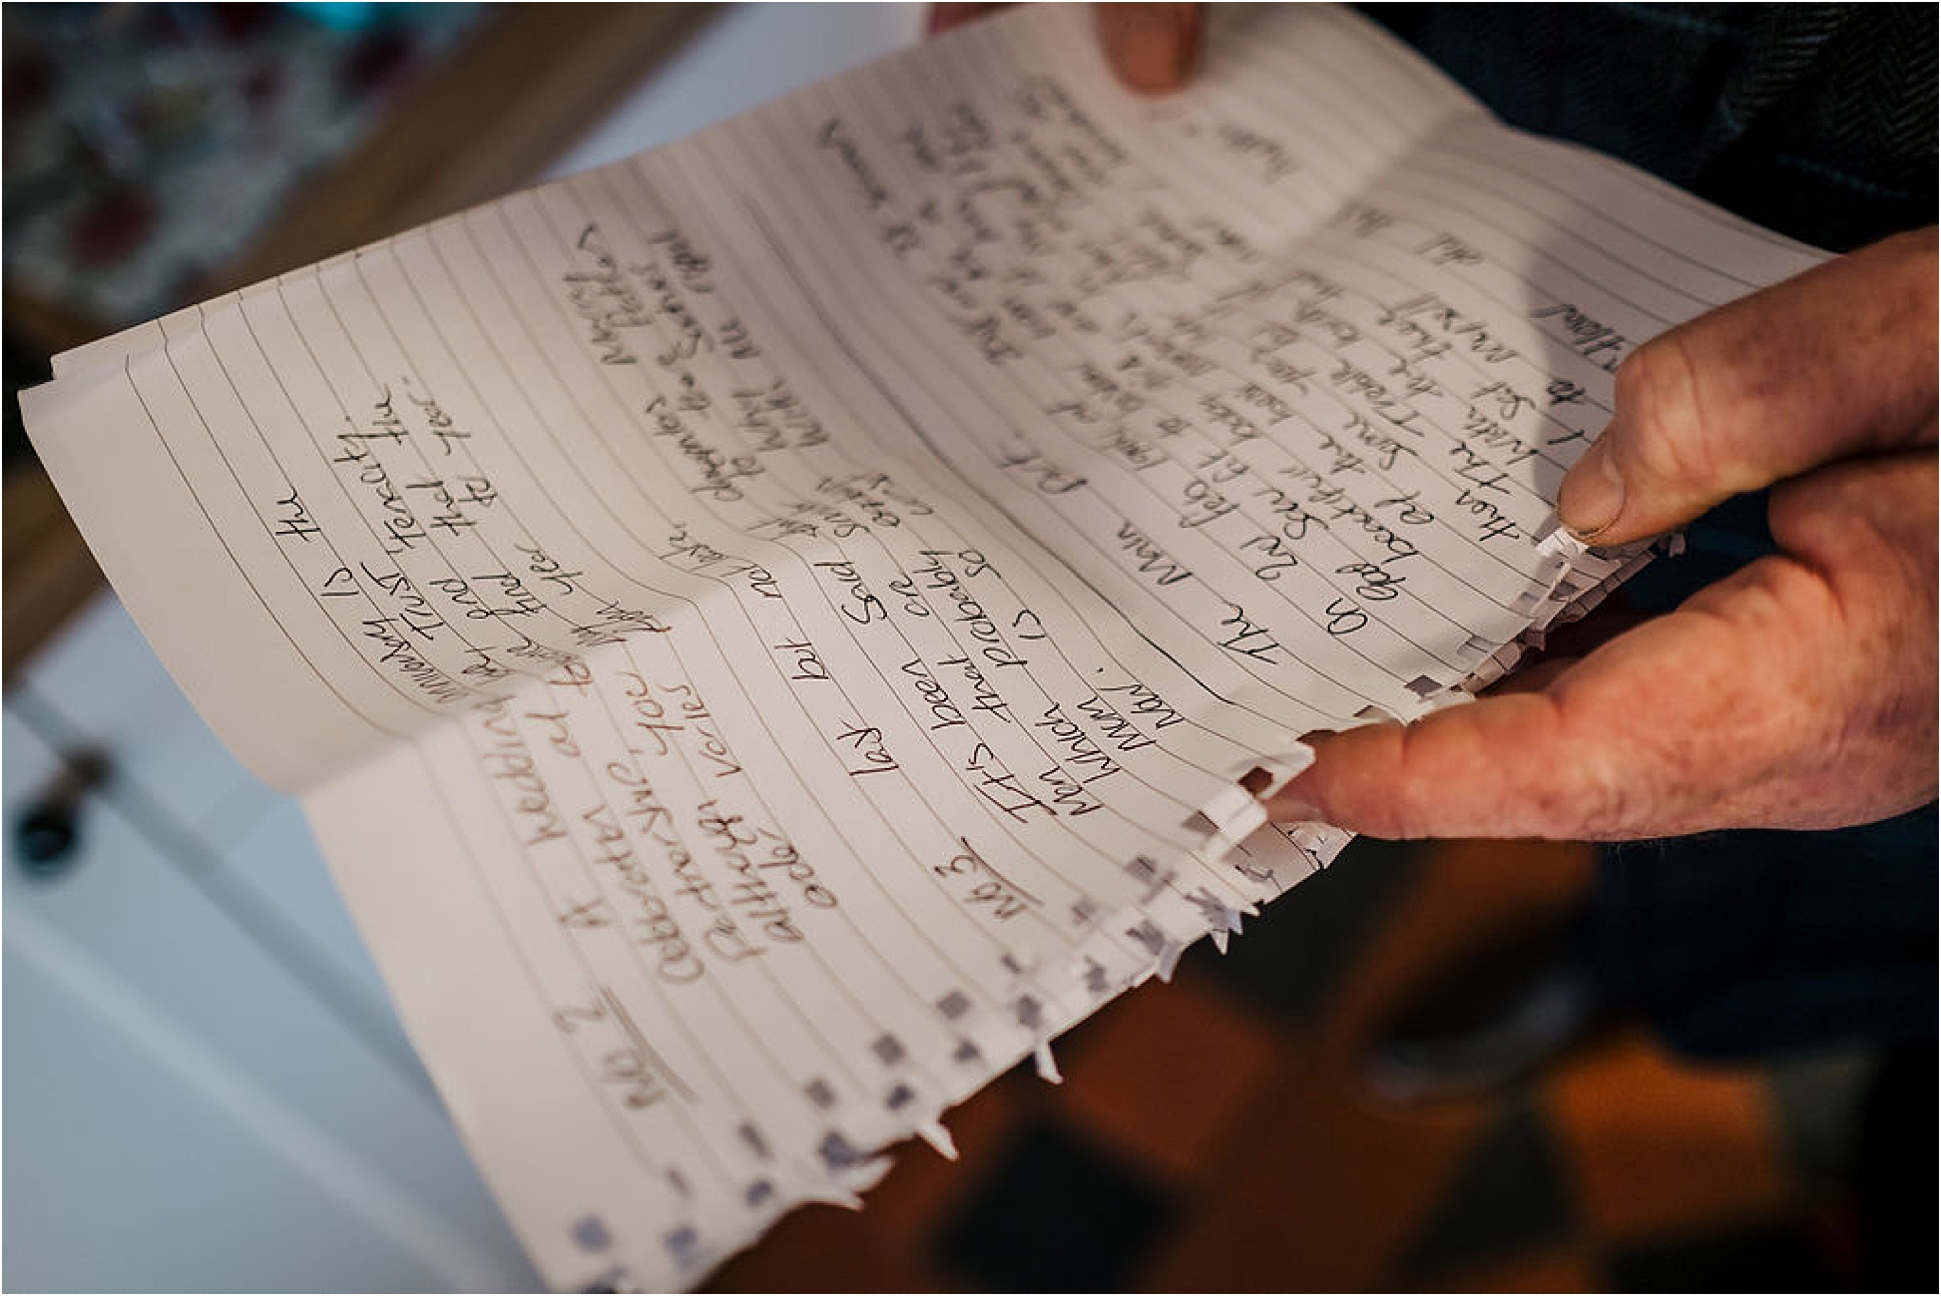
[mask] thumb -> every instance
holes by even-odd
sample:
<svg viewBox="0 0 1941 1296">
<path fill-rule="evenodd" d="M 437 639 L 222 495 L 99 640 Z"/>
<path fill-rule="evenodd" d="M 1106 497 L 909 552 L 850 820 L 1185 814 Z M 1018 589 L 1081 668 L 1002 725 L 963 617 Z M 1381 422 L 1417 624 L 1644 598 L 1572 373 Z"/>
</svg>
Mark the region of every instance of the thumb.
<svg viewBox="0 0 1941 1296">
<path fill-rule="evenodd" d="M 1129 88 L 1151 94 L 1170 92 L 1184 87 L 1196 71 L 1205 21 L 1205 5 L 1198 3 L 1100 3 L 1095 6 L 1098 28 L 1106 56 L 1117 77 Z"/>
<path fill-rule="evenodd" d="M 1706 314 L 1656 337 L 1628 356 L 1617 374 L 1614 420 L 1562 482 L 1558 509 L 1567 528 L 1587 542 L 1617 544 L 1661 533 L 1690 521 L 1720 501 L 1849 456 L 1934 444 L 1936 429 L 1936 240 L 1932 229 L 1890 238 Z"/>
</svg>

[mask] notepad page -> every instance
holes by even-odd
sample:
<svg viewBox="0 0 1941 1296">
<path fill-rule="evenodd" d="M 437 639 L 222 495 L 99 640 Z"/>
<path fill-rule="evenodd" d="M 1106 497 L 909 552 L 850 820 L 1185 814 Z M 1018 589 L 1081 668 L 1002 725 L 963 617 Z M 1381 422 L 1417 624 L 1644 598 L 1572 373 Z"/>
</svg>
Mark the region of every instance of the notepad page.
<svg viewBox="0 0 1941 1296">
<path fill-rule="evenodd" d="M 70 353 L 25 405 L 37 446 L 123 598 L 212 725 L 265 777 L 302 793 L 327 856 L 445 1101 L 540 1270 L 561 1288 L 687 1285 L 800 1201 L 849 1201 L 883 1171 L 876 1151 L 916 1132 L 947 1148 L 941 1113 L 1048 1040 L 1332 859 L 1345 835 L 1316 825 L 1266 825 L 1234 780 L 1254 767 L 1284 780 L 1310 758 L 1298 735 L 1457 704 L 1643 558 L 1582 550 L 1556 529 L 1560 476 L 1608 420 L 1615 367 L 1643 338 L 1821 258 L 1599 157 L 1511 132 L 1363 19 L 1316 6 L 1221 13 L 1192 91 L 1144 101 L 1111 83 L 1082 10 L 1041 5 L 977 26 L 644 156 L 513 196 Z"/>
</svg>

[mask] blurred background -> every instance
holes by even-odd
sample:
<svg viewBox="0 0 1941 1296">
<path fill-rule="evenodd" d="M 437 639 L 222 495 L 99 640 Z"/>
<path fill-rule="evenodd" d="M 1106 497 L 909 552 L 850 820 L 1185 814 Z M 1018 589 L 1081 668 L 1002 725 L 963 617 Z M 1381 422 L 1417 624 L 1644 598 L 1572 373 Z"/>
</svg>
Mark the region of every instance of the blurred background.
<svg viewBox="0 0 1941 1296">
<path fill-rule="evenodd" d="M 1603 1019 L 1542 1066 L 1476 1093 L 1410 1097 L 1370 1061 L 1442 986 L 1482 979 L 1488 953 L 1560 931 L 1591 883 L 1589 847 L 1473 842 L 1400 846 L 1364 840 L 1250 926 L 1224 958 L 1200 946 L 1170 983 L 1144 986 L 1059 1041 L 1062 1087 L 1011 1073 L 948 1117 L 962 1161 L 911 1145 L 861 1214 L 808 1207 L 715 1276 L 717 1290 L 1837 1289 L 1879 1284 L 1877 1184 L 1913 1165 L 1907 1200 L 1933 1262 L 1934 1069 L 1858 1048 L 1801 1055 L 1760 1067 L 1700 1067 L 1676 1059 L 1639 1024 Z M 294 804 L 254 782 L 199 722 L 95 571 L 27 444 L 9 399 L 5 465 L 4 1287 L 43 1290 L 495 1290 L 535 1285 L 401 1032 Z M 519 187 L 625 156 L 920 39 L 924 5 L 9 5 L 4 9 L 5 353 L 9 391 L 45 380 L 50 355 L 91 338 Z M 1880 1147 L 1897 1143 L 1914 1152 L 1879 1171 Z"/>
</svg>

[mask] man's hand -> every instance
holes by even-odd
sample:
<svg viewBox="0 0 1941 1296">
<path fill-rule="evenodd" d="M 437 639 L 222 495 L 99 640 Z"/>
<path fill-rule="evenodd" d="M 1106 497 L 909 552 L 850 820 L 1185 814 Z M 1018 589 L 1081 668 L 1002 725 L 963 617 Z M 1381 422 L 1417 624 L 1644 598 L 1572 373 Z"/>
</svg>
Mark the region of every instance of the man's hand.
<svg viewBox="0 0 1941 1296">
<path fill-rule="evenodd" d="M 1936 789 L 1936 244 L 1933 230 L 1893 238 L 1691 321 L 1639 348 L 1618 372 L 1615 420 L 1564 481 L 1559 505 L 1566 525 L 1590 543 L 1619 544 L 1680 526 L 1730 495 L 1772 485 L 1769 520 L 1780 550 L 1555 672 L 1412 724 L 1374 726 L 1314 738 L 1319 760 L 1267 805 L 1276 820 L 1319 820 L 1380 837 L 1471 836 L 1620 840 L 1734 827 L 1828 828 L 1882 819 L 1933 799 Z"/>
</svg>

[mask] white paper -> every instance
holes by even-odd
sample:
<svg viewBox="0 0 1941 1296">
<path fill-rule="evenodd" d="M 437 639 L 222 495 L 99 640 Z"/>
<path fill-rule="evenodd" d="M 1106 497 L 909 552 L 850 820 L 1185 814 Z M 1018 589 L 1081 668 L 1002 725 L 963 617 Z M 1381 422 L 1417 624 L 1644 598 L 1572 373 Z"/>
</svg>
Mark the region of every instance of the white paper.
<svg viewBox="0 0 1941 1296">
<path fill-rule="evenodd" d="M 1267 825 L 1234 780 L 1257 765 L 1281 781 L 1309 759 L 1298 735 L 1448 706 L 1509 668 L 1532 635 L 1598 599 L 1641 555 L 1587 553 L 1555 528 L 1560 476 L 1607 420 L 1615 365 L 1637 341 L 1821 258 L 1591 154 L 1515 134 L 1363 20 L 1316 6 L 1222 14 L 1191 92 L 1144 101 L 1110 82 L 1082 12 L 1042 5 L 969 29 L 641 157 L 516 195 L 80 349 L 24 404 L 36 445 L 125 601 L 211 724 L 263 777 L 299 793 L 432 1076 L 541 1273 L 560 1287 L 689 1285 L 798 1201 L 847 1200 L 881 1174 L 875 1151 L 914 1133 L 946 1141 L 939 1114 L 1056 1034 L 1325 864 L 1347 839 L 1330 828 Z"/>
</svg>

